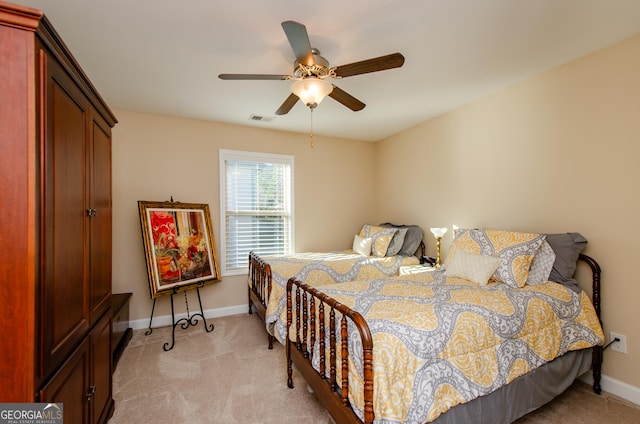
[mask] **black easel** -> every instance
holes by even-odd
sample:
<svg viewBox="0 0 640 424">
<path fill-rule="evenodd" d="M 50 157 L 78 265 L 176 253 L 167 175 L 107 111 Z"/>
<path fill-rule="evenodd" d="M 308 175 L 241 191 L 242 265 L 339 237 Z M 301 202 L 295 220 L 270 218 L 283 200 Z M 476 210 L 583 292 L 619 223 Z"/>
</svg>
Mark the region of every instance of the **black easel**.
<svg viewBox="0 0 640 424">
<path fill-rule="evenodd" d="M 197 286 L 196 290 L 200 309 L 200 313 L 197 313 L 190 315 L 186 290 L 184 290 L 185 302 L 187 313 L 187 318 L 182 318 L 176 321 L 175 317 L 173 296 L 179 292 L 175 290 L 170 294 L 171 300 L 172 328 L 172 338 L 170 346 L 168 342 L 164 343 L 163 348 L 166 352 L 174 348 L 175 342 L 175 332 L 176 326 L 180 325 L 182 329 L 187 329 L 191 326 L 197 325 L 199 321 L 198 321 L 197 317 L 201 317 L 207 333 L 214 331 L 214 324 L 208 324 L 204 315 L 199 289 L 202 286 Z M 154 298 L 148 330 L 145 332 L 145 336 L 151 335 L 152 331 L 152 322 L 156 301 L 157 298 Z"/>
</svg>

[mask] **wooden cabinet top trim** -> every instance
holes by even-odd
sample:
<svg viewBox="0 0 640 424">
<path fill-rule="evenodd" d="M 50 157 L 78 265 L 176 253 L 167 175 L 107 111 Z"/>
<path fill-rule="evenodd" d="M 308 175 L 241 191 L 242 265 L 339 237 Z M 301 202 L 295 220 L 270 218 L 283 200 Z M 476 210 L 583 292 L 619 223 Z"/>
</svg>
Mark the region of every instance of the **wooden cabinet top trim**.
<svg viewBox="0 0 640 424">
<path fill-rule="evenodd" d="M 39 10 L 28 7 L 0 1 L 0 24 L 7 26 L 10 26 L 27 30 L 35 31 L 39 24 L 40 20 L 43 16 L 43 12 Z"/>
</svg>

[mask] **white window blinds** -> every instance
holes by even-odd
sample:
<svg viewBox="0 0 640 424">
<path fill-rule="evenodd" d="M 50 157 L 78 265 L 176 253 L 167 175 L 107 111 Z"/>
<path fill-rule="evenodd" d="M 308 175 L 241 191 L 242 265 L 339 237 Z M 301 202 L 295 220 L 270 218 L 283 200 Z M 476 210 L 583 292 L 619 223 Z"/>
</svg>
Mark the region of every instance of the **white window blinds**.
<svg viewBox="0 0 640 424">
<path fill-rule="evenodd" d="M 224 234 L 224 242 L 222 247 L 223 259 L 223 273 L 236 274 L 246 272 L 249 251 L 254 251 L 262 255 L 286 254 L 292 252 L 292 178 L 293 156 L 271 155 L 255 153 L 221 150 L 221 224 Z"/>
</svg>

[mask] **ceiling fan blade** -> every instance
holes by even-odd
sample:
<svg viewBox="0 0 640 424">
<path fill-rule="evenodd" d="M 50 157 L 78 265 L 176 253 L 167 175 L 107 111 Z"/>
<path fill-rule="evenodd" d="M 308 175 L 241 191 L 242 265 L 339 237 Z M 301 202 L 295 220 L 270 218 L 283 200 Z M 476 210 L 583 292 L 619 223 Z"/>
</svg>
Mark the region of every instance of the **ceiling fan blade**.
<svg viewBox="0 0 640 424">
<path fill-rule="evenodd" d="M 312 50 L 308 36 L 308 34 L 305 26 L 295 21 L 286 21 L 281 24 L 296 57 L 299 63 L 309 66 L 314 65 L 314 60 Z"/>
<path fill-rule="evenodd" d="M 297 102 L 300 99 L 295 94 L 291 93 L 289 96 L 283 103 L 275 113 L 277 115 L 284 115 L 288 113 Z"/>
<path fill-rule="evenodd" d="M 339 77 L 346 77 L 379 71 L 401 67 L 404 63 L 405 57 L 399 53 L 394 53 L 392 54 L 370 59 L 336 67 L 335 70 L 335 74 Z"/>
<path fill-rule="evenodd" d="M 291 76 L 287 75 L 258 74 L 219 74 L 218 77 L 224 80 L 286 80 L 291 78 Z"/>
<path fill-rule="evenodd" d="M 359 111 L 363 109 L 366 105 L 362 102 L 349 94 L 343 90 L 334 85 L 333 84 L 333 89 L 329 96 L 353 111 Z"/>
</svg>

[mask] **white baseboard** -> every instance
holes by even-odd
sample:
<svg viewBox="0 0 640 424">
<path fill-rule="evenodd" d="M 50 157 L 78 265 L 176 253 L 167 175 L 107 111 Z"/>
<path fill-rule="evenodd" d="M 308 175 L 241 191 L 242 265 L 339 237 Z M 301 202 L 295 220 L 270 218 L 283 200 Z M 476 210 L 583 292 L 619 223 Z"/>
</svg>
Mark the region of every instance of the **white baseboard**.
<svg viewBox="0 0 640 424">
<path fill-rule="evenodd" d="M 248 313 L 248 305 L 241 305 L 205 310 L 204 313 L 205 318 L 213 318 L 232 315 L 244 314 Z M 151 327 L 154 328 L 169 326 L 173 325 L 171 315 L 164 315 L 162 316 L 154 316 Z M 145 318 L 145 319 L 130 320 L 129 324 L 132 329 L 144 329 L 149 328 L 149 319 Z M 186 313 L 180 313 L 175 316 L 177 320 L 188 317 Z"/>
<path fill-rule="evenodd" d="M 612 394 L 635 404 L 640 405 L 640 388 L 602 374 L 601 381 L 601 387 L 603 391 Z M 580 377 L 580 379 L 590 385 L 593 385 L 593 379 L 592 372 L 590 371 Z"/>
</svg>

